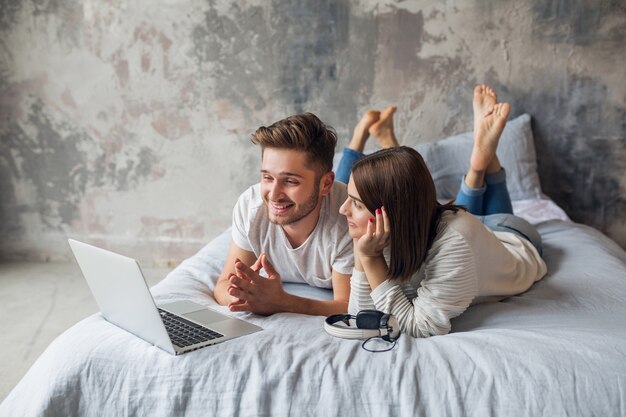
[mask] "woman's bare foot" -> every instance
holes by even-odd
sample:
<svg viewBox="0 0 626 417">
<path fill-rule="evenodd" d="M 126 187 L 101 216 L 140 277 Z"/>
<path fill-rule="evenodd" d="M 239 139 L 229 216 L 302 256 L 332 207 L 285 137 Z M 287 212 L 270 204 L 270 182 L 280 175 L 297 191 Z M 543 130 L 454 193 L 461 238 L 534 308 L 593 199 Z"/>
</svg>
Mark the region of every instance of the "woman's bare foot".
<svg viewBox="0 0 626 417">
<path fill-rule="evenodd" d="M 390 106 L 381 112 L 379 120 L 369 128 L 369 133 L 376 138 L 382 148 L 398 147 L 399 145 L 394 133 L 393 120 L 393 115 L 398 108 L 395 106 Z"/>
<path fill-rule="evenodd" d="M 474 128 L 474 144 L 470 162 L 470 169 L 479 172 L 487 172 L 488 168 L 496 156 L 496 152 L 500 137 L 505 127 L 510 110 L 510 105 L 507 103 L 498 103 L 493 106 L 491 111 L 481 118 L 479 118 L 478 122 Z"/>
<path fill-rule="evenodd" d="M 375 124 L 379 120 L 381 112 L 373 110 L 369 110 L 364 114 L 362 118 L 357 124 L 354 129 L 352 138 L 348 146 L 348 148 L 355 150 L 359 152 L 363 152 L 364 147 L 367 140 L 369 136 L 369 130 L 371 126 Z"/>
<path fill-rule="evenodd" d="M 497 101 L 497 96 L 492 88 L 484 84 L 480 85 L 477 85 L 474 90 L 473 101 L 474 125 L 474 129 L 480 125 L 481 119 L 491 112 Z"/>
</svg>

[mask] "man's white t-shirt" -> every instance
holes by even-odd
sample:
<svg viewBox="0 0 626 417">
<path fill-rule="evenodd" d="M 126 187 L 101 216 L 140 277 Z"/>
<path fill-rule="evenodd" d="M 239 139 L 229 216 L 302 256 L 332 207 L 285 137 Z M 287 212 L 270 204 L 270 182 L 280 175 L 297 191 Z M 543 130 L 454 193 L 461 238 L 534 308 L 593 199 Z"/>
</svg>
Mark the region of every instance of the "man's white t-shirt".
<svg viewBox="0 0 626 417">
<path fill-rule="evenodd" d="M 266 206 L 263 201 L 259 184 L 253 185 L 240 196 L 233 212 L 232 237 L 236 245 L 245 250 L 252 252 L 258 257 L 264 251 L 284 282 L 306 283 L 315 287 L 332 288 L 332 271 L 342 274 L 350 275 L 354 264 L 352 240 L 349 234 L 347 222 L 344 216 L 339 213 L 339 209 L 347 197 L 347 189 L 345 184 L 335 182 L 330 193 L 323 198 L 319 220 L 313 232 L 300 247 L 293 248 L 287 238 L 281 226 L 270 222 Z"/>
</svg>

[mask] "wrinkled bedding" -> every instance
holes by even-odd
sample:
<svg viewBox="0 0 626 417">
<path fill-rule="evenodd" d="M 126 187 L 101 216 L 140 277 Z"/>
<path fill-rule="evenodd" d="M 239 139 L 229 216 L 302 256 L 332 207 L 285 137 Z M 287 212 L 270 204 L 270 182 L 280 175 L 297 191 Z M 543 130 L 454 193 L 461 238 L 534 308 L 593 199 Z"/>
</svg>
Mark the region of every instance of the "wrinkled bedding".
<svg viewBox="0 0 626 417">
<path fill-rule="evenodd" d="M 544 256 L 550 273 L 525 293 L 502 301 L 473 306 L 452 323 L 452 334 L 424 339 L 401 337 L 394 350 L 384 353 L 364 352 L 359 341 L 336 339 L 323 332 L 323 318 L 292 314 L 276 314 L 267 318 L 245 313 L 229 313 L 223 306 L 216 309 L 260 325 L 264 331 L 175 357 L 110 324 L 99 313 L 84 319 L 56 338 L 0 406 L 1 416 L 117 416 L 121 415 L 178 416 L 287 416 L 339 415 L 344 416 L 441 416 L 490 415 L 611 416 L 626 415 L 626 253 L 608 238 L 592 228 L 569 222 L 553 203 L 537 200 L 515 208 L 532 214 L 544 241 Z M 212 289 L 224 261 L 230 238 L 227 230 L 151 289 L 157 299 L 189 299 L 213 307 Z M 309 297 L 330 298 L 330 291 L 292 284 L 286 290 Z"/>
</svg>

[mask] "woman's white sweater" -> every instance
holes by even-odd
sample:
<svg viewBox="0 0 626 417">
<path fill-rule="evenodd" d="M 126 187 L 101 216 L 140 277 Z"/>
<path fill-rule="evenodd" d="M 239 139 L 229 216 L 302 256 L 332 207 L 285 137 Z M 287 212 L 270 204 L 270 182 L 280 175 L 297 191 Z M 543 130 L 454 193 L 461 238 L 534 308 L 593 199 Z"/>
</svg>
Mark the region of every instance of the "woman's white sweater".
<svg viewBox="0 0 626 417">
<path fill-rule="evenodd" d="M 375 309 L 394 315 L 400 324 L 402 332 L 415 337 L 423 337 L 446 334 L 451 330 L 450 320 L 464 312 L 471 305 L 489 299 L 502 298 L 524 292 L 535 282 L 541 279 L 547 272 L 546 264 L 530 242 L 514 233 L 490 231 L 478 218 L 464 211 L 453 212 L 449 211 L 443 214 L 433 243 L 422 266 L 408 281 L 401 283 L 396 280 L 387 280 L 372 291 L 364 272 L 353 270 L 349 307 L 350 315 L 364 309 Z"/>
</svg>

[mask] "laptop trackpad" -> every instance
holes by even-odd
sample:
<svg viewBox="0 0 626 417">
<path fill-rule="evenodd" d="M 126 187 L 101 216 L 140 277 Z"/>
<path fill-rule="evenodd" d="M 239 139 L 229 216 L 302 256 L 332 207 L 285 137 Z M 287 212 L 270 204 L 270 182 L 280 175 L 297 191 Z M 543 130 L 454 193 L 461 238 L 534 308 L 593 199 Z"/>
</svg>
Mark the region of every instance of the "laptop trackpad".
<svg viewBox="0 0 626 417">
<path fill-rule="evenodd" d="M 206 325 L 228 319 L 228 317 L 205 307 L 197 303 L 187 300 L 182 300 L 169 303 L 159 304 L 160 307 L 173 313 L 189 319 L 198 323 Z"/>
<path fill-rule="evenodd" d="M 198 323 L 209 326 L 214 323 L 228 319 L 224 315 L 205 308 L 202 310 L 184 314 L 182 316 Z"/>
</svg>

